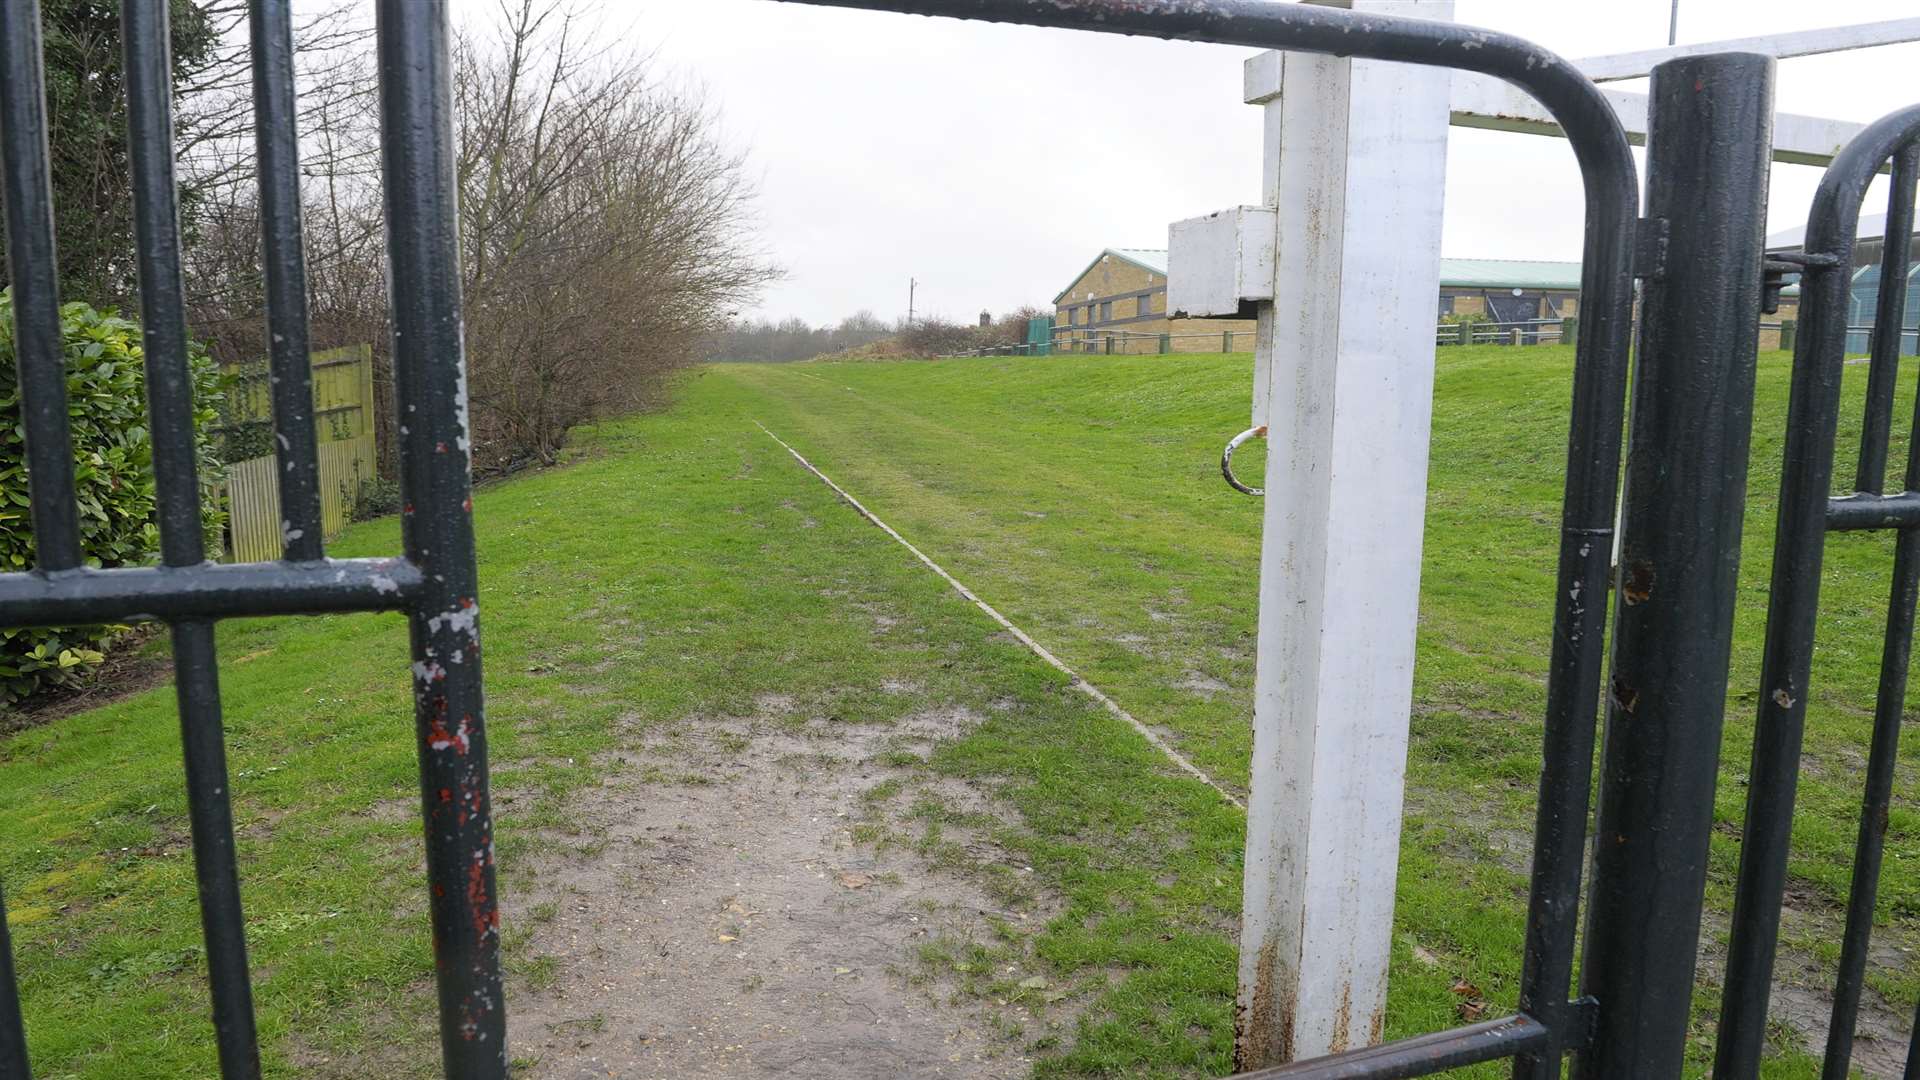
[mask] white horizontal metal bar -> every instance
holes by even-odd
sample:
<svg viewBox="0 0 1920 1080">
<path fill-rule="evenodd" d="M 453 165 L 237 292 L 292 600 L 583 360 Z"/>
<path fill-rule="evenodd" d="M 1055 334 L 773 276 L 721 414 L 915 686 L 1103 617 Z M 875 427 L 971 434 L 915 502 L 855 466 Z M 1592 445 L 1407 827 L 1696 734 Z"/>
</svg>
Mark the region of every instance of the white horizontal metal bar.
<svg viewBox="0 0 1920 1080">
<path fill-rule="evenodd" d="M 1450 106 L 1454 126 L 1558 136 L 1564 134 L 1545 108 L 1523 91 L 1498 79 L 1464 72 L 1454 72 Z M 1775 118 L 1773 160 L 1783 162 L 1823 166 L 1830 163 L 1835 153 L 1863 129 L 1862 124 L 1781 112 Z M 1603 88 L 1602 94 L 1614 109 L 1633 144 L 1644 145 L 1649 104 L 1646 95 Z"/>
<path fill-rule="evenodd" d="M 1655 66 L 1670 59 L 1724 52 L 1750 52 L 1781 58 L 1816 55 L 1920 40 L 1920 18 L 1905 18 L 1871 23 L 1674 46 L 1664 48 L 1599 56 L 1575 61 L 1575 66 L 1597 82 L 1647 77 Z"/>
</svg>

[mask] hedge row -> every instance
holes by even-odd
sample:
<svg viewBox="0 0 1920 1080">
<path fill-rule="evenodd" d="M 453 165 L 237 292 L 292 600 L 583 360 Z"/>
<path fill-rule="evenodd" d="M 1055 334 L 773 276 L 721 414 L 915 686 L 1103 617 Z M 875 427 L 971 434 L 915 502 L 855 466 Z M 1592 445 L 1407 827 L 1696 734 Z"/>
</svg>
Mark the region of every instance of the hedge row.
<svg viewBox="0 0 1920 1080">
<path fill-rule="evenodd" d="M 151 443 L 147 424 L 140 327 L 135 323 L 81 303 L 69 303 L 61 311 L 82 549 L 89 566 L 108 568 L 154 563 L 159 549 Z M 0 571 L 26 571 L 34 562 L 25 455 L 25 434 L 20 415 L 11 290 L 0 291 Z M 73 684 L 102 661 L 104 645 L 116 627 L 0 629 L 0 710 L 43 688 Z M 205 352 L 196 346 L 189 359 L 196 395 L 195 421 L 200 453 L 204 521 L 211 544 L 217 545 L 223 516 L 211 490 L 221 479 L 207 432 L 215 425 L 221 394 L 219 372 Z"/>
</svg>

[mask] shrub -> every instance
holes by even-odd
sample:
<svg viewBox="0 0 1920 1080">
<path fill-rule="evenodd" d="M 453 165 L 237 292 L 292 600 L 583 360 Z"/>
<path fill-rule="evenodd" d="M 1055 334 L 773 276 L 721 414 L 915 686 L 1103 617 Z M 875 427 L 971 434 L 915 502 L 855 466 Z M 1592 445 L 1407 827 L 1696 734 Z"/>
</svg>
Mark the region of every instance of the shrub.
<svg viewBox="0 0 1920 1080">
<path fill-rule="evenodd" d="M 350 519 L 357 522 L 369 520 L 398 513 L 402 506 L 401 490 L 397 481 L 377 476 L 360 479 L 355 495 Z"/>
<path fill-rule="evenodd" d="M 936 317 L 928 317 L 917 321 L 900 332 L 896 339 L 904 351 L 917 356 L 933 356 L 964 352 L 978 347 L 980 335 L 978 327 L 955 324 Z"/>
<path fill-rule="evenodd" d="M 147 426 L 140 328 L 135 323 L 77 302 L 61 308 L 82 554 L 90 566 L 107 568 L 152 563 L 159 549 L 151 443 Z M 14 340 L 11 290 L 0 290 L 0 571 L 25 571 L 34 561 Z M 111 627 L 0 629 L 0 710 L 44 687 L 73 684 L 103 659 L 102 648 Z M 220 400 L 219 376 L 211 360 L 196 345 L 189 356 L 196 392 L 195 422 L 199 437 L 203 516 L 210 545 L 217 545 L 222 516 L 212 490 L 221 478 L 207 438 Z"/>
</svg>

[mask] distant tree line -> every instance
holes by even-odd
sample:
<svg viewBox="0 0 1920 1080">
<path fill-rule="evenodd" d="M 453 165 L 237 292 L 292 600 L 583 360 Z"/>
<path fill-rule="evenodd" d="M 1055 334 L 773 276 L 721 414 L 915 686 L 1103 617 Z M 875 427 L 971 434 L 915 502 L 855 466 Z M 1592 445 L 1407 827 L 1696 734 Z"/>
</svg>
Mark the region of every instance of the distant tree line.
<svg viewBox="0 0 1920 1080">
<path fill-rule="evenodd" d="M 730 324 L 713 338 L 707 353 L 711 359 L 742 362 L 785 363 L 843 354 L 876 357 L 927 357 L 1026 343 L 1030 319 L 1050 313 L 1037 307 L 1022 307 L 983 324 L 960 324 L 938 316 L 886 322 L 865 310 L 832 325 L 812 326 L 800 318 L 741 320 Z"/>
<path fill-rule="evenodd" d="M 710 357 L 726 360 L 780 363 L 809 359 L 821 355 L 867 348 L 892 339 L 899 331 L 899 324 L 889 324 L 868 311 L 861 311 L 831 326 L 814 327 L 798 317 L 776 322 L 766 319 L 736 321 L 724 328 L 714 339 L 709 351 Z"/>
</svg>

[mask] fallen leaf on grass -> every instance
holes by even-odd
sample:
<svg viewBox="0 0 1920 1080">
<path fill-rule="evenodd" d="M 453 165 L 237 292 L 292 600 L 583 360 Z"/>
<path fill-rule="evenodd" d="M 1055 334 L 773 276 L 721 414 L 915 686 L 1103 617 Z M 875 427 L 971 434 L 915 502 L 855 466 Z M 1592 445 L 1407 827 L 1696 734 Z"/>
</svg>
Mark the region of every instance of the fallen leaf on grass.
<svg viewBox="0 0 1920 1080">
<path fill-rule="evenodd" d="M 841 885 L 849 889 L 858 889 L 863 888 L 872 883 L 872 878 L 868 875 L 847 871 L 841 871 L 838 876 L 838 880 Z"/>
<path fill-rule="evenodd" d="M 1489 1011 L 1490 1003 L 1483 997 L 1479 988 L 1466 979 L 1457 977 L 1451 987 L 1451 992 L 1464 998 L 1456 1006 L 1457 1013 L 1462 1021 L 1471 1023 L 1483 1019 Z"/>
</svg>

